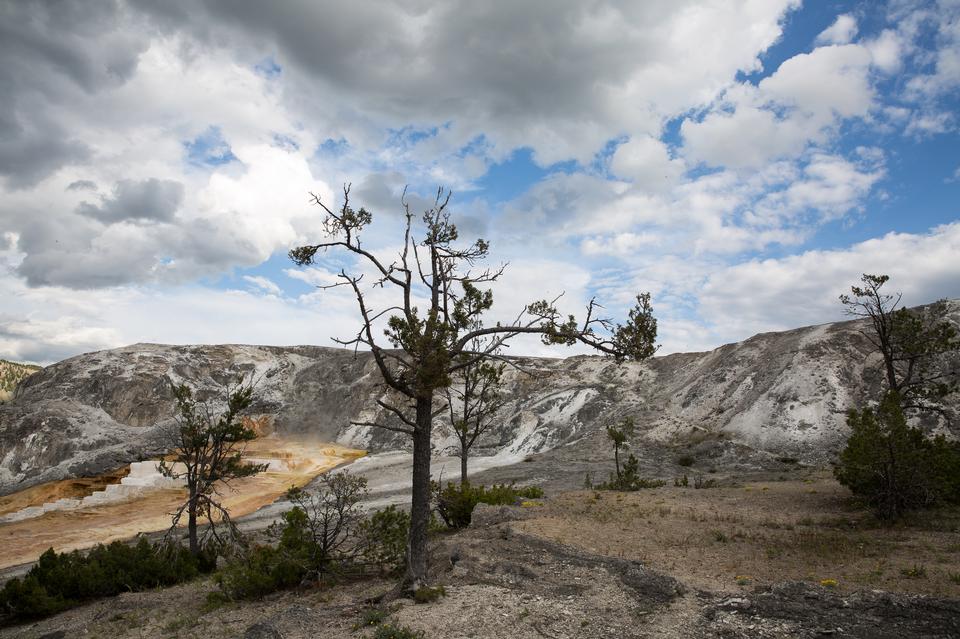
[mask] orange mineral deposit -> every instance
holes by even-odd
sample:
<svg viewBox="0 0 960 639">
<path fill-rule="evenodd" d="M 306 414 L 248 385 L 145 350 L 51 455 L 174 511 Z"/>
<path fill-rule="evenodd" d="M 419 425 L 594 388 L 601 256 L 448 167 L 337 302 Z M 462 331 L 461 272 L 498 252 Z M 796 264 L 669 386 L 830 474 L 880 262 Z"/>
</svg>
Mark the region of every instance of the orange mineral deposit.
<svg viewBox="0 0 960 639">
<path fill-rule="evenodd" d="M 185 489 L 170 486 L 169 482 L 143 482 L 144 464 L 137 464 L 133 474 L 126 468 L 105 477 L 52 482 L 0 498 L 0 569 L 36 560 L 49 547 L 59 552 L 91 547 L 96 544 L 131 538 L 139 533 L 162 531 L 170 526 L 172 512 L 184 501 Z M 283 438 L 272 434 L 254 440 L 247 445 L 243 456 L 252 462 L 269 464 L 269 468 L 261 474 L 234 481 L 220 489 L 221 502 L 235 519 L 272 503 L 290 488 L 304 486 L 320 474 L 365 455 L 365 452 L 327 443 Z"/>
</svg>

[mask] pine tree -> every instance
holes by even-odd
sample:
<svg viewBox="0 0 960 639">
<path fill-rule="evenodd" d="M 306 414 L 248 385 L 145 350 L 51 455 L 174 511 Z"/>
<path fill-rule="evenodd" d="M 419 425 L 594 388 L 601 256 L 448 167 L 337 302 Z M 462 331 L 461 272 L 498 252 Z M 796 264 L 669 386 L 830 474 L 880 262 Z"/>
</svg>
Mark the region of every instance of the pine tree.
<svg viewBox="0 0 960 639">
<path fill-rule="evenodd" d="M 186 481 L 188 492 L 187 499 L 173 514 L 171 532 L 186 514 L 190 552 L 197 556 L 202 551 L 198 532 L 198 518 L 203 517 L 208 520 L 210 534 L 218 540 L 217 524 L 224 524 L 231 535 L 235 533 L 235 526 L 220 501 L 219 489 L 229 487 L 231 481 L 256 474 L 266 469 L 266 465 L 246 463 L 241 458 L 246 443 L 256 438 L 256 432 L 244 424 L 241 415 L 252 404 L 253 392 L 252 386 L 238 382 L 236 387 L 227 392 L 226 410 L 218 415 L 214 413 L 208 404 L 197 402 L 189 386 L 181 385 L 174 389 L 177 421 L 169 436 L 174 451 L 159 463 L 158 469 L 165 476 Z"/>
</svg>

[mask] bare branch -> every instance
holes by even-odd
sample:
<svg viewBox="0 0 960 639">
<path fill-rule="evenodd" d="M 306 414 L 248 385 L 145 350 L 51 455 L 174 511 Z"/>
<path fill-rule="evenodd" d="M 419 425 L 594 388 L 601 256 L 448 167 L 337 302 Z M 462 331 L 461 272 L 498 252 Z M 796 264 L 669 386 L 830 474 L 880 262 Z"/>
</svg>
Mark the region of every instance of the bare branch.
<svg viewBox="0 0 960 639">
<path fill-rule="evenodd" d="M 416 231 L 406 188 L 401 198 L 405 217 L 403 245 L 396 261 L 388 265 L 361 247 L 360 235 L 373 218 L 365 209 L 354 210 L 349 204 L 349 185 L 344 186 L 344 204 L 337 212 L 317 201 L 325 213 L 324 227 L 333 239 L 291 250 L 290 257 L 299 265 L 311 264 L 317 252 L 335 249 L 362 256 L 380 272 L 374 286 L 395 286 L 403 302 L 377 311 L 369 307 L 358 278 L 341 270 L 340 276 L 353 290 L 362 324 L 355 336 L 334 342 L 356 349 L 369 348 L 387 387 L 413 401 L 417 418 L 388 401 L 377 401 L 380 408 L 397 418 L 402 426 L 372 421 L 353 422 L 358 425 L 380 428 L 413 436 L 413 481 L 408 576 L 413 585 L 422 584 L 426 573 L 426 534 L 429 517 L 430 437 L 433 420 L 441 412 L 453 408 L 453 376 L 480 376 L 464 382 L 464 422 L 471 421 L 462 441 L 467 449 L 489 424 L 497 404 L 490 381 L 508 365 L 528 374 L 521 366 L 501 355 L 511 338 L 524 334 L 538 334 L 546 344 L 586 343 L 619 359 L 648 357 L 653 353 L 656 328 L 647 296 L 637 299 L 643 303 L 625 326 L 614 326 L 610 319 L 596 316 L 601 306 L 591 299 L 581 324 L 572 316 L 562 316 L 556 308 L 556 300 L 535 302 L 519 312 L 513 324 L 484 327 L 481 316 L 493 305 L 492 291 L 480 289 L 481 284 L 499 279 L 507 265 L 483 269 L 475 265 L 487 257 L 489 245 L 484 239 L 462 244 L 448 208 L 453 194 L 439 187 L 432 203 L 419 220 Z M 386 318 L 385 337 L 393 349 L 387 350 L 378 345 L 373 326 Z M 414 294 L 428 293 L 424 304 L 414 307 Z M 437 407 L 435 394 L 447 392 L 447 404 Z"/>
<path fill-rule="evenodd" d="M 351 425 L 360 426 L 381 428 L 385 430 L 401 433 L 411 436 L 415 434 L 413 430 L 406 428 L 384 424 L 378 422 L 356 421 L 350 421 Z"/>
<path fill-rule="evenodd" d="M 404 423 L 414 428 L 416 427 L 416 423 L 408 418 L 406 416 L 403 411 L 387 403 L 380 399 L 376 399 L 376 403 L 384 409 L 392 413 L 400 419 Z"/>
</svg>

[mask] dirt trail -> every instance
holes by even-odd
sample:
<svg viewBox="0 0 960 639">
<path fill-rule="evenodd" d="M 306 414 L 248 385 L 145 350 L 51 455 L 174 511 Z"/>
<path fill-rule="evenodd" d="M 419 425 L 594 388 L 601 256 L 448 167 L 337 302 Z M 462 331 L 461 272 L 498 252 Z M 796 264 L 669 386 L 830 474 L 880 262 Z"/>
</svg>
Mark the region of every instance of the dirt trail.
<svg viewBox="0 0 960 639">
<path fill-rule="evenodd" d="M 0 524 L 0 569 L 34 560 L 50 546 L 59 551 L 67 551 L 131 537 L 139 533 L 163 530 L 170 525 L 170 514 L 182 501 L 185 491 L 181 489 L 154 490 L 142 497 L 126 501 L 72 510 L 54 511 L 35 518 Z M 233 482 L 232 487 L 222 489 L 223 502 L 234 518 L 248 514 L 273 502 L 291 487 L 306 485 L 316 476 L 341 464 L 363 456 L 365 452 L 327 443 L 287 440 L 271 436 L 256 439 L 248 445 L 245 456 L 258 460 L 279 460 L 283 462 L 258 475 Z M 32 497 L 54 489 L 50 486 L 36 488 Z M 28 496 L 20 496 L 19 502 Z"/>
</svg>

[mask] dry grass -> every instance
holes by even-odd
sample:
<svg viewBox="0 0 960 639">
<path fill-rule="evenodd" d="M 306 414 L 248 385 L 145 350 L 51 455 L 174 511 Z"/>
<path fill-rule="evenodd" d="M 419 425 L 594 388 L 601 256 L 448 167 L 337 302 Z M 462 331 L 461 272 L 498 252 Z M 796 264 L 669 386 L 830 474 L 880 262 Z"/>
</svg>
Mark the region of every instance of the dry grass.
<svg viewBox="0 0 960 639">
<path fill-rule="evenodd" d="M 836 583 L 838 589 L 878 588 L 895 592 L 930 594 L 960 598 L 960 508 L 920 514 L 896 526 L 884 527 L 851 499 L 848 492 L 825 473 L 803 480 L 771 481 L 702 490 L 674 487 L 631 493 L 582 491 L 564 494 L 548 501 L 537 517 L 516 524 L 523 531 L 602 554 L 638 560 L 699 588 L 727 590 L 788 580 Z"/>
</svg>

